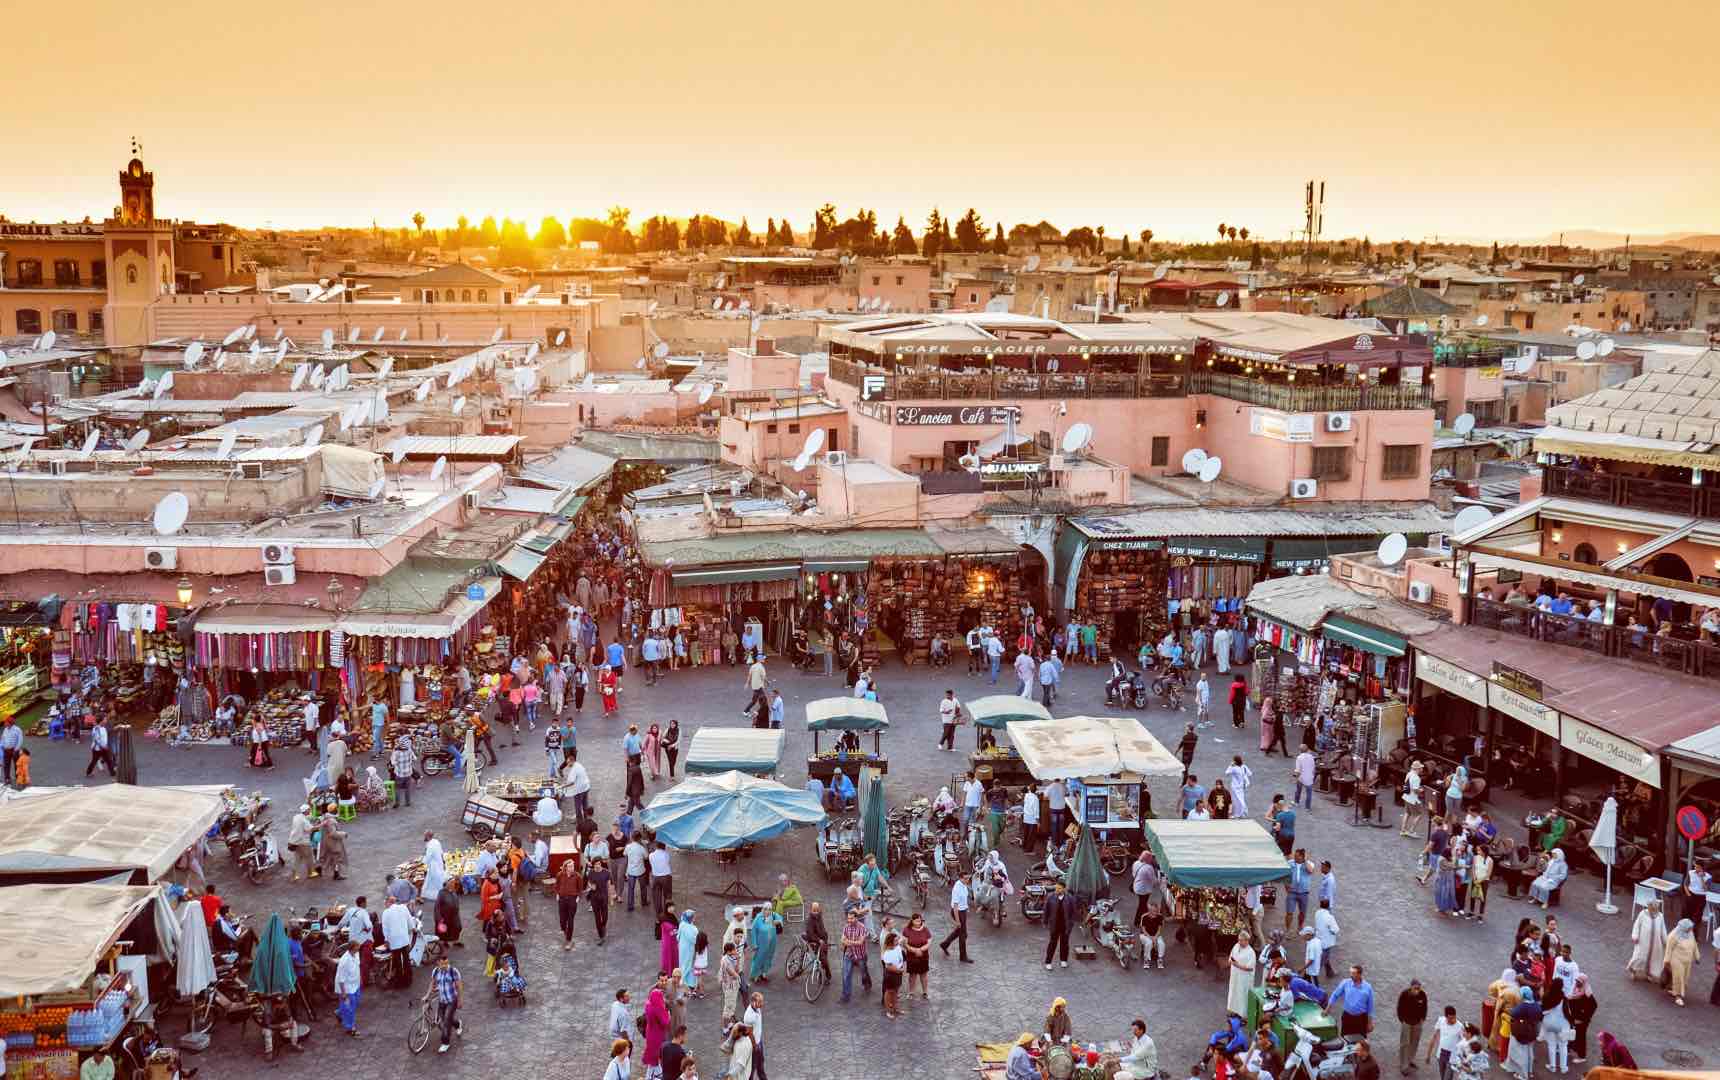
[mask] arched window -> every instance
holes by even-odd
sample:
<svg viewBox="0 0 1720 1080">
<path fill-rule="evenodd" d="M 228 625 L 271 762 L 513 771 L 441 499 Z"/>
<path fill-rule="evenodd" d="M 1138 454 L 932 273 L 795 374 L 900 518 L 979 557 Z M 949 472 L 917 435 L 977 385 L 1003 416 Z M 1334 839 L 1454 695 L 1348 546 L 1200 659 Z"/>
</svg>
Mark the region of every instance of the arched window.
<svg viewBox="0 0 1720 1080">
<path fill-rule="evenodd" d="M 444 302 L 455 302 L 455 293 L 453 289 L 444 290 Z"/>
<path fill-rule="evenodd" d="M 136 265 L 131 265 L 126 268 L 126 274 L 127 284 L 135 286 L 138 282 L 138 271 Z"/>
<path fill-rule="evenodd" d="M 479 289 L 477 293 L 477 300 L 481 303 L 488 302 L 487 289 Z"/>
<path fill-rule="evenodd" d="M 58 333 L 76 333 L 78 324 L 77 313 L 72 310 L 60 309 L 52 312 L 52 321 L 53 329 Z"/>
<path fill-rule="evenodd" d="M 461 302 L 466 303 L 470 303 L 472 299 L 471 289 L 463 289 L 461 292 Z"/>
<path fill-rule="evenodd" d="M 1596 550 L 1593 545 L 1584 542 L 1577 545 L 1573 553 L 1573 558 L 1576 563 L 1592 565 L 1598 564 L 1598 558 Z"/>
<path fill-rule="evenodd" d="M 39 334 L 42 330 L 42 324 L 40 312 L 34 309 L 19 309 L 16 314 L 17 332 L 21 334 Z"/>
<path fill-rule="evenodd" d="M 434 303 L 436 300 L 436 294 L 434 290 L 421 290 L 423 303 Z"/>
</svg>

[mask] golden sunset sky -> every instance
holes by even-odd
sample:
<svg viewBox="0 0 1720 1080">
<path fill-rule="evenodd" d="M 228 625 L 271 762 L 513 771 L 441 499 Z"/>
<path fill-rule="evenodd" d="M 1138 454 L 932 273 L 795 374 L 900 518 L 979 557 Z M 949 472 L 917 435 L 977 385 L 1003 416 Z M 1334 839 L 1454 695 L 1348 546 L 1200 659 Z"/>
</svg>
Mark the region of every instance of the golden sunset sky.
<svg viewBox="0 0 1720 1080">
<path fill-rule="evenodd" d="M 593 5 L 448 2 L 255 5 L 184 0 L 158 5 L 90 1 L 13 5 L 6 16 L 4 125 L 0 129 L 0 212 L 19 221 L 105 217 L 133 134 L 157 178 L 157 210 L 168 216 L 253 226 L 404 225 L 416 210 L 440 227 L 456 218 L 598 215 L 617 202 L 645 215 L 707 213 L 754 225 L 786 213 L 804 231 L 817 204 L 875 208 L 887 224 L 903 213 L 918 232 L 930 207 L 1011 223 L 1037 220 L 1203 240 L 1222 220 L 1277 239 L 1300 227 L 1303 181 L 1327 180 L 1327 237 L 1531 237 L 1582 227 L 1635 232 L 1720 231 L 1719 6 L 1711 3 L 1469 2 L 1159 3 L 874 2 L 855 4 L 663 2 Z"/>
</svg>

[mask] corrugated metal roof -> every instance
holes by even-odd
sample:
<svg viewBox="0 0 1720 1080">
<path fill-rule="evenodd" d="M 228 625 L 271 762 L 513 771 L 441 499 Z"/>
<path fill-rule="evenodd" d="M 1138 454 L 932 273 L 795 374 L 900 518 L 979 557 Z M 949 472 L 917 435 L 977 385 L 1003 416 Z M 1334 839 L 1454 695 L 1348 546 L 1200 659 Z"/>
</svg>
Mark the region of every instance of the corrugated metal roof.
<svg viewBox="0 0 1720 1080">
<path fill-rule="evenodd" d="M 720 455 L 717 439 L 688 436 L 667 436 L 612 432 L 588 432 L 581 435 L 578 445 L 584 449 L 604 454 L 619 460 L 682 463 L 718 460 Z"/>
<path fill-rule="evenodd" d="M 1431 503 L 1372 503 L 1335 507 L 1330 513 L 1271 507 L 1243 508 L 1164 508 L 1071 519 L 1070 524 L 1092 539 L 1113 539 L 1125 537 L 1210 536 L 1372 536 L 1395 532 L 1424 533 L 1446 530 L 1451 520 Z"/>
<path fill-rule="evenodd" d="M 466 456 L 506 457 L 522 442 L 521 437 L 513 435 L 473 435 L 441 436 L 407 435 L 394 440 L 389 446 L 390 453 L 403 447 L 408 457 Z"/>
<path fill-rule="evenodd" d="M 1250 590 L 1246 602 L 1249 609 L 1294 629 L 1313 632 L 1330 614 L 1339 613 L 1356 621 L 1407 636 L 1434 631 L 1444 622 L 1394 599 L 1364 595 L 1325 575 L 1305 575 L 1261 581 Z"/>
<path fill-rule="evenodd" d="M 582 446 L 569 445 L 560 448 L 550 455 L 534 460 L 518 471 L 522 477 L 541 482 L 563 484 L 575 490 L 582 490 L 608 477 L 618 463 L 614 457 Z"/>
<path fill-rule="evenodd" d="M 485 565 L 484 560 L 424 559 L 409 559 L 369 583 L 349 611 L 355 614 L 434 614 L 443 611 L 453 591 L 464 588 Z"/>
<path fill-rule="evenodd" d="M 672 557 L 676 569 L 729 564 L 801 561 L 809 557 L 822 559 L 887 557 L 942 558 L 946 550 L 923 529 L 878 529 L 821 532 L 784 530 L 743 535 L 725 535 L 664 541 L 640 541 L 640 546 L 649 563 L 661 566 Z"/>
</svg>

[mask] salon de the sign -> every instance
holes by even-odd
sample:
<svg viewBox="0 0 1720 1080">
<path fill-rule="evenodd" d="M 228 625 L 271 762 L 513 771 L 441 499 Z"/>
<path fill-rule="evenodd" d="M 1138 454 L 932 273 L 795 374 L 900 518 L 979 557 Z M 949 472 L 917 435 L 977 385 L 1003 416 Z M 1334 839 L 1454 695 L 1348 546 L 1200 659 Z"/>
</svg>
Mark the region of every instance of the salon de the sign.
<svg viewBox="0 0 1720 1080">
<path fill-rule="evenodd" d="M 940 426 L 951 425 L 964 426 L 1005 424 L 1013 420 L 1019 422 L 1021 415 L 1020 407 L 1008 405 L 975 405 L 954 407 L 899 406 L 895 408 L 894 421 L 897 425 L 910 426 Z"/>
</svg>

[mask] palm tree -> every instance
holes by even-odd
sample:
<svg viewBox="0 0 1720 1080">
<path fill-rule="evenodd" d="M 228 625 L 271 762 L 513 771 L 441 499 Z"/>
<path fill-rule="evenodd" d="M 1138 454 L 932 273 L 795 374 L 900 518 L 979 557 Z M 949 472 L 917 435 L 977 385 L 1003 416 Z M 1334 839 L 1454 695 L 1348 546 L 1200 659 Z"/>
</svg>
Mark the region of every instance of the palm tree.
<svg viewBox="0 0 1720 1080">
<path fill-rule="evenodd" d="M 1144 249 L 1151 244 L 1154 234 L 1153 229 L 1143 229 L 1140 233 L 1140 239 Z"/>
<path fill-rule="evenodd" d="M 1222 243 L 1227 235 L 1227 225 L 1221 222 L 1217 229 L 1219 241 Z"/>
<path fill-rule="evenodd" d="M 1249 237 L 1249 229 L 1245 227 L 1240 229 L 1240 239 L 1246 242 Z"/>
<path fill-rule="evenodd" d="M 1097 227 L 1095 231 L 1098 241 L 1098 254 L 1102 257 L 1105 251 L 1104 246 L 1105 227 L 1102 225 Z"/>
<path fill-rule="evenodd" d="M 426 219 L 422 212 L 415 212 L 411 219 L 417 231 L 421 233 Z"/>
<path fill-rule="evenodd" d="M 1237 227 L 1232 226 L 1227 229 L 1230 241 L 1234 243 L 1237 240 L 1239 231 Z"/>
</svg>

